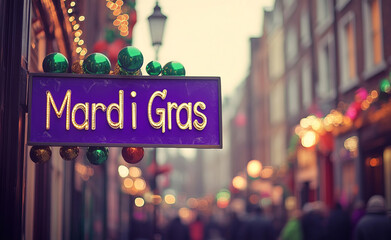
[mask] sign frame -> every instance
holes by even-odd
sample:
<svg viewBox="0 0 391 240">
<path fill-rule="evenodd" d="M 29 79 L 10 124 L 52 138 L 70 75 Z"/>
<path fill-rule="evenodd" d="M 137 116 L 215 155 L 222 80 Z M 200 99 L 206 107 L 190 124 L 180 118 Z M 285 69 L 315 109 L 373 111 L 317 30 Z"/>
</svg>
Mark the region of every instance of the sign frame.
<svg viewBox="0 0 391 240">
<path fill-rule="evenodd" d="M 222 127 L 222 106 L 221 83 L 220 77 L 178 76 L 138 76 L 106 75 L 84 74 L 61 73 L 63 74 L 51 73 L 30 73 L 28 87 L 29 85 L 28 106 L 28 125 L 27 144 L 30 145 L 59 146 L 76 146 L 85 147 L 94 146 L 117 147 L 129 147 L 162 148 L 186 148 L 209 149 L 222 149 L 223 145 Z M 179 79 L 205 81 L 217 81 L 218 89 L 218 110 L 219 144 L 214 145 L 192 144 L 166 144 L 132 143 L 95 143 L 85 142 L 87 143 L 79 142 L 46 142 L 32 141 L 30 136 L 31 132 L 31 116 L 30 118 L 32 103 L 32 97 L 33 78 L 35 77 L 72 78 L 76 77 L 79 78 L 100 79 L 104 80 L 110 79 L 134 80 L 162 81 L 167 80 L 176 80 L 181 81 Z"/>
</svg>

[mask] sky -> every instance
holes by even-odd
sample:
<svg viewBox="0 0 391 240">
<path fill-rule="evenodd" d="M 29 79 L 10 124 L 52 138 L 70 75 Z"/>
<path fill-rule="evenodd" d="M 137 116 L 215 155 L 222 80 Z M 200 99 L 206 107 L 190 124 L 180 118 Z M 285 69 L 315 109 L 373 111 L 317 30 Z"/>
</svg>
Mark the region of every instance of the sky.
<svg viewBox="0 0 391 240">
<path fill-rule="evenodd" d="M 249 71 L 250 55 L 250 37 L 257 37 L 261 35 L 263 7 L 272 7 L 274 0 L 160 0 L 159 5 L 163 13 L 168 17 L 159 54 L 159 61 L 163 67 L 168 61 L 177 61 L 183 64 L 186 70 L 186 76 L 221 76 L 222 93 L 223 97 L 232 96 L 236 88 L 246 77 Z M 143 73 L 147 63 L 155 59 L 155 52 L 152 46 L 147 18 L 152 14 L 156 0 L 136 0 L 137 22 L 133 30 L 133 46 L 137 48 L 143 53 L 144 58 Z"/>
</svg>

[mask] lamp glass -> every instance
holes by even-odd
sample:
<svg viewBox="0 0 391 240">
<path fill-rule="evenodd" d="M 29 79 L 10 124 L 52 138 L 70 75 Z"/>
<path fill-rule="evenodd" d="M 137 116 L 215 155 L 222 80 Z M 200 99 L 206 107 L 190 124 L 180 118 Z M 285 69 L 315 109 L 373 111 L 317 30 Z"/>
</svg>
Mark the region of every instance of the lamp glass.
<svg viewBox="0 0 391 240">
<path fill-rule="evenodd" d="M 148 18 L 150 29 L 152 44 L 153 46 L 162 44 L 162 41 L 165 24 L 167 18 L 163 13 L 162 15 L 161 10 L 157 2 L 153 13 L 151 16 L 148 17 Z"/>
</svg>

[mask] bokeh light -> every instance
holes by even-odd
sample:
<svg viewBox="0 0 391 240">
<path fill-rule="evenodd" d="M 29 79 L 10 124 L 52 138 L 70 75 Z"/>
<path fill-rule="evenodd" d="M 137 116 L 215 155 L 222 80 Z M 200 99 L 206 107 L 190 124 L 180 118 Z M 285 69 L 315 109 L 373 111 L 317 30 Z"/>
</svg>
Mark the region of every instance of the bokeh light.
<svg viewBox="0 0 391 240">
<path fill-rule="evenodd" d="M 134 180 L 134 186 L 136 190 L 141 191 L 145 190 L 146 187 L 146 183 L 144 179 L 138 178 Z"/>
<path fill-rule="evenodd" d="M 129 175 L 134 178 L 136 178 L 140 177 L 142 173 L 140 168 L 136 167 L 130 167 L 129 170 Z"/>
<path fill-rule="evenodd" d="M 132 187 L 133 185 L 133 180 L 130 178 L 125 178 L 123 183 L 126 189 L 127 187 L 128 189 Z"/>
<path fill-rule="evenodd" d="M 140 207 L 144 206 L 145 202 L 143 198 L 139 197 L 137 197 L 134 202 L 136 207 Z"/>
<path fill-rule="evenodd" d="M 176 199 L 174 195 L 172 194 L 168 194 L 166 195 L 165 195 L 164 199 L 166 203 L 171 205 L 176 203 Z"/>
<path fill-rule="evenodd" d="M 247 186 L 247 180 L 242 176 L 238 176 L 234 177 L 232 181 L 233 187 L 234 187 L 239 190 L 245 190 Z"/>
<path fill-rule="evenodd" d="M 313 131 L 306 131 L 301 139 L 301 142 L 304 147 L 309 148 L 315 145 L 316 144 L 317 136 L 315 132 Z"/>
<path fill-rule="evenodd" d="M 122 165 L 121 164 L 118 168 L 118 172 L 120 176 L 120 177 L 124 178 L 128 176 L 129 172 L 129 170 L 126 166 Z"/>
<path fill-rule="evenodd" d="M 252 160 L 248 162 L 247 167 L 247 172 L 250 177 L 255 178 L 259 177 L 262 169 L 262 165 L 260 161 L 256 160 Z"/>
</svg>

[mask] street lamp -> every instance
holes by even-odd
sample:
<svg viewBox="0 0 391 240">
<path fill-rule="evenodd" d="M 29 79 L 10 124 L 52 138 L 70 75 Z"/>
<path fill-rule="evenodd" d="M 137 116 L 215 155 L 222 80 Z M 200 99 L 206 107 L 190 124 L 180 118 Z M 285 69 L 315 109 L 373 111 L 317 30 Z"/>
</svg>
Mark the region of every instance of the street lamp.
<svg viewBox="0 0 391 240">
<path fill-rule="evenodd" d="M 167 18 L 162 12 L 157 0 L 152 15 L 147 18 L 149 22 L 152 45 L 155 49 L 155 60 L 158 61 L 158 53 L 159 49 L 162 44 L 162 41 L 165 24 Z M 157 158 L 157 149 L 154 147 L 152 164 L 154 164 L 155 172 L 153 173 L 153 177 L 151 185 L 151 189 L 153 192 L 154 196 L 158 196 L 158 191 L 156 179 L 157 177 L 158 166 L 156 158 Z M 157 228 L 157 217 L 158 205 L 154 203 L 153 214 L 153 227 L 154 239 L 159 239 Z"/>
<path fill-rule="evenodd" d="M 156 1 L 156 6 L 154 7 L 154 11 L 152 15 L 148 17 L 148 18 L 150 29 L 152 44 L 152 45 L 155 49 L 156 54 L 155 56 L 156 62 L 158 59 L 158 54 L 159 48 L 162 44 L 162 41 L 165 24 L 167 18 L 161 11 L 161 9 L 159 5 L 158 6 L 158 1 Z"/>
</svg>

